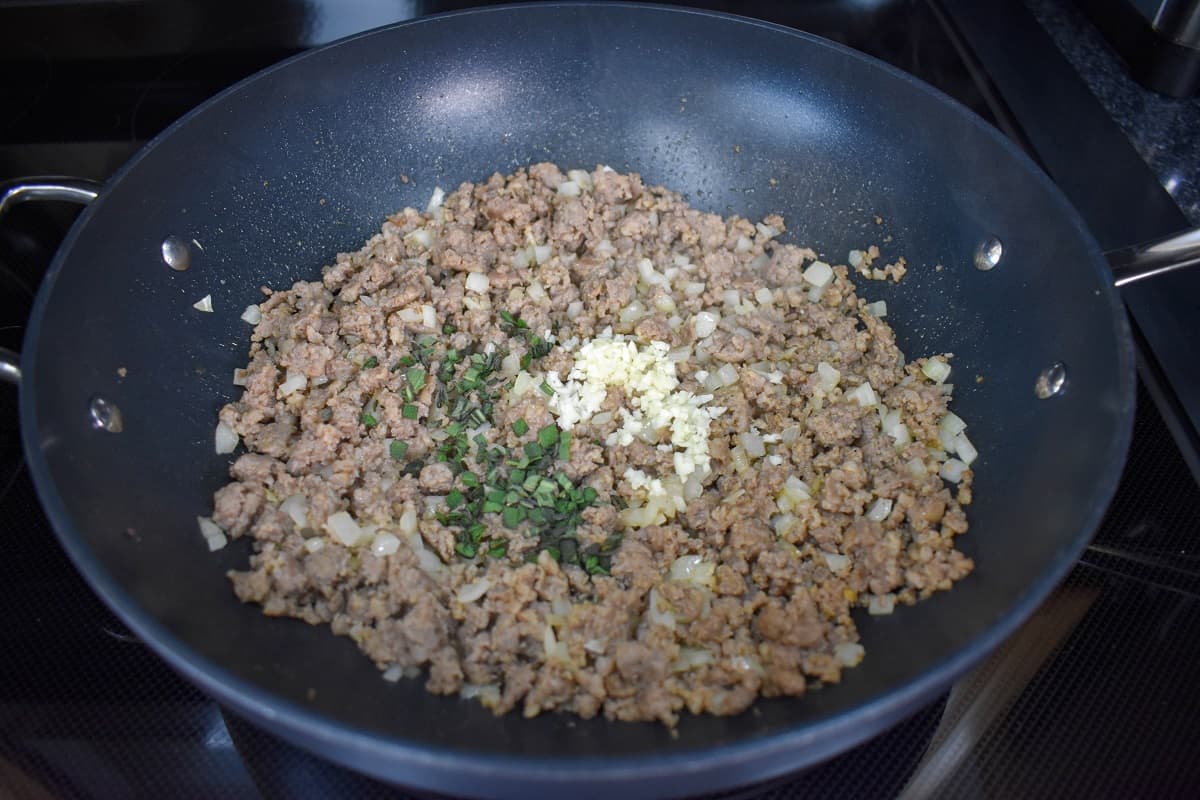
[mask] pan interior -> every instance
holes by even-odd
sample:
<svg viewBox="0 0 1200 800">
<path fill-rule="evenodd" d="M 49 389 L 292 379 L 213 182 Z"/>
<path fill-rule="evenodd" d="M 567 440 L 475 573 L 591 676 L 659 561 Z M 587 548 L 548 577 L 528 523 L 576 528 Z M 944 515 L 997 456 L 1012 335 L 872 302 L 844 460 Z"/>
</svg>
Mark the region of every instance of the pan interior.
<svg viewBox="0 0 1200 800">
<path fill-rule="evenodd" d="M 269 720 L 264 696 L 397 744 L 516 756 L 657 758 L 809 728 L 851 714 L 865 727 L 896 690 L 946 668 L 1062 575 L 1093 527 L 1115 481 L 1132 403 L 1130 353 L 1097 250 L 1063 199 L 1036 170 L 965 110 L 870 61 L 809 38 L 722 17 L 648 9 L 574 6 L 512 9 L 434 19 L 377 32 L 318 51 L 249 81 L 193 115 L 146 149 L 84 216 L 43 289 L 23 398 L 28 450 L 58 533 L 91 582 L 156 648 L 177 649 L 190 674 L 231 686 L 227 697 L 246 714 Z M 606 164 L 683 192 L 700 209 L 755 218 L 777 211 L 788 219 L 787 241 L 807 244 L 840 263 L 850 248 L 879 243 L 886 257 L 907 256 L 910 272 L 900 284 L 859 284 L 868 300 L 885 299 L 902 347 L 910 357 L 953 351 L 956 406 L 980 451 L 971 531 L 961 543 L 978 570 L 951 593 L 887 617 L 861 619 L 867 659 L 839 685 L 797 701 L 766 701 L 737 718 L 684 718 L 675 739 L 654 725 L 620 725 L 559 716 L 496 718 L 473 703 L 428 695 L 416 680 L 387 685 L 350 641 L 296 621 L 268 619 L 234 599 L 223 573 L 246 563 L 243 542 L 209 555 L 195 523 L 224 479 L 230 459 L 212 453 L 216 410 L 237 395 L 229 376 L 245 362 L 249 329 L 238 317 L 260 290 L 316 277 L 337 252 L 357 248 L 396 208 L 424 204 L 435 186 L 448 187 L 543 160 L 574 168 Z M 1039 401 L 1032 390 L 1039 370 L 1059 360 L 1070 368 L 1069 388 L 1063 397 Z M 121 407 L 125 431 L 116 435 L 91 428 L 87 404 L 98 393 Z M 973 249 L 987 235 L 1004 241 L 1004 261 L 988 273 L 972 267 Z M 160 245 L 169 234 L 191 244 L 191 268 L 181 273 L 164 266 Z M 213 314 L 191 307 L 209 294 Z"/>
</svg>

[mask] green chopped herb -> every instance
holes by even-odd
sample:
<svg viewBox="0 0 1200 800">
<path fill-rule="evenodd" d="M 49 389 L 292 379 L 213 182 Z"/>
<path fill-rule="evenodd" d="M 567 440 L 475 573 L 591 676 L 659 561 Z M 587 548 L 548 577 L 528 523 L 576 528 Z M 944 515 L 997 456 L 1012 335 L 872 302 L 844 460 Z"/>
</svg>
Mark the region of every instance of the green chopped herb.
<svg viewBox="0 0 1200 800">
<path fill-rule="evenodd" d="M 549 450 L 559 441 L 559 432 L 557 427 L 553 424 L 549 424 L 538 431 L 538 442 L 544 449 Z"/>
<path fill-rule="evenodd" d="M 508 543 L 505 539 L 492 544 L 488 551 L 489 556 L 496 558 L 503 558 L 507 553 L 508 547 Z"/>
<path fill-rule="evenodd" d="M 520 363 L 520 367 L 524 370 L 529 368 L 532 362 L 532 355 L 527 352 L 521 356 Z"/>
<path fill-rule="evenodd" d="M 447 506 L 451 509 L 457 508 L 465 502 L 465 498 L 462 492 L 456 489 L 454 489 L 447 494 L 445 499 Z"/>
<path fill-rule="evenodd" d="M 504 503 L 488 500 L 482 504 L 481 513 L 500 513 L 504 508 Z"/>
<path fill-rule="evenodd" d="M 389 446 L 389 453 L 392 458 L 398 461 L 402 461 L 407 453 L 408 447 L 408 442 L 397 440 L 393 440 Z"/>
<path fill-rule="evenodd" d="M 506 310 L 501 310 L 499 313 L 500 318 L 505 322 L 515 327 L 518 322 L 512 313 Z"/>
<path fill-rule="evenodd" d="M 557 562 L 561 560 L 561 553 L 559 549 L 553 546 L 549 546 L 544 548 L 544 550 L 553 560 Z"/>
<path fill-rule="evenodd" d="M 468 541 L 469 542 L 460 542 L 456 544 L 455 549 L 456 553 L 465 558 L 474 558 L 477 553 L 477 545 Z"/>
<path fill-rule="evenodd" d="M 362 369 L 369 369 L 373 368 L 377 366 L 379 362 L 377 357 L 373 355 L 363 362 Z"/>
<path fill-rule="evenodd" d="M 464 427 L 461 423 L 456 421 L 446 427 L 446 434 L 451 437 L 456 437 L 462 433 Z"/>
<path fill-rule="evenodd" d="M 570 453 L 572 438 L 572 433 L 569 431 L 563 431 L 559 437 L 558 460 L 567 461 L 570 459 Z"/>
<path fill-rule="evenodd" d="M 552 396 L 555 394 L 555 390 L 549 384 L 549 383 L 544 380 L 539 387 L 543 393 L 548 396 Z"/>
<path fill-rule="evenodd" d="M 583 566 L 586 572 L 592 575 L 606 575 L 610 574 L 608 568 L 604 565 L 599 557 L 595 555 L 589 555 L 584 558 Z"/>
<path fill-rule="evenodd" d="M 402 418 L 410 420 L 416 420 L 418 417 L 418 407 L 411 403 L 407 403 L 402 406 Z"/>
<path fill-rule="evenodd" d="M 543 454 L 543 449 L 539 443 L 535 442 L 526 442 L 523 449 L 526 456 L 531 459 L 539 459 Z"/>
<path fill-rule="evenodd" d="M 414 367 L 407 370 L 406 377 L 407 383 L 411 386 L 414 391 L 419 391 L 424 387 L 426 378 L 425 370 L 419 367 Z"/>
<path fill-rule="evenodd" d="M 470 472 L 465 472 L 460 475 L 460 479 L 464 486 L 471 488 L 479 487 L 479 481 L 476 475 Z"/>
<path fill-rule="evenodd" d="M 516 528 L 524 519 L 526 515 L 525 510 L 518 506 L 509 506 L 504 509 L 502 517 L 503 524 L 509 528 Z"/>
<path fill-rule="evenodd" d="M 528 430 L 528 425 L 522 417 L 512 423 L 513 432 L 518 436 L 523 436 Z"/>
<path fill-rule="evenodd" d="M 457 327 L 450 323 L 445 323 L 442 328 L 443 334 L 447 335 L 451 335 L 457 332 Z"/>
<path fill-rule="evenodd" d="M 471 541 L 477 543 L 481 541 L 487 529 L 486 525 L 479 523 L 475 523 L 466 529 L 466 534 Z"/>
<path fill-rule="evenodd" d="M 360 420 L 363 425 L 369 428 L 374 427 L 378 424 L 378 420 L 373 415 L 368 412 L 363 412 L 360 417 Z"/>
<path fill-rule="evenodd" d="M 595 501 L 598 495 L 596 490 L 592 487 L 588 486 L 583 488 L 583 501 L 585 505 L 589 505 Z"/>
<path fill-rule="evenodd" d="M 418 337 L 417 342 L 418 346 L 425 348 L 431 348 L 436 344 L 437 340 L 433 335 L 428 334 L 424 334 Z"/>
</svg>

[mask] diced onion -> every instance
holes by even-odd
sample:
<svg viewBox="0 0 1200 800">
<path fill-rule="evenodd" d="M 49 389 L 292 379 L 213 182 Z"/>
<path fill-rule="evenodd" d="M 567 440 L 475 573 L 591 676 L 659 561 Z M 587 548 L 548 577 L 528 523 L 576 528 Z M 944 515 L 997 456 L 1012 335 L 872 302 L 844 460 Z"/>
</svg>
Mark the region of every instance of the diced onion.
<svg viewBox="0 0 1200 800">
<path fill-rule="evenodd" d="M 738 237 L 735 246 L 735 252 L 747 252 L 753 248 L 753 241 L 747 237 L 743 235 Z"/>
<path fill-rule="evenodd" d="M 886 519 L 890 514 L 894 505 L 893 500 L 886 498 L 878 498 L 868 510 L 866 515 L 869 520 L 880 522 Z"/>
<path fill-rule="evenodd" d="M 712 653 L 705 649 L 686 647 L 680 647 L 679 655 L 673 663 L 671 668 L 673 672 L 683 672 L 713 663 L 714 659 Z"/>
<path fill-rule="evenodd" d="M 929 474 L 928 473 L 924 461 L 919 458 L 915 457 L 906 462 L 906 467 L 909 471 L 911 475 L 917 478 L 922 478 Z"/>
<path fill-rule="evenodd" d="M 781 231 L 774 226 L 763 223 L 755 223 L 756 230 L 760 236 L 768 240 L 780 235 Z"/>
<path fill-rule="evenodd" d="M 374 537 L 371 543 L 371 552 L 376 556 L 382 557 L 392 555 L 398 551 L 400 544 L 400 539 L 393 533 L 386 531 L 379 531 Z"/>
<path fill-rule="evenodd" d="M 547 244 L 548 245 L 539 245 L 534 247 L 534 260 L 539 265 L 545 264 L 550 258 L 552 254 L 552 246 Z"/>
<path fill-rule="evenodd" d="M 867 304 L 867 312 L 878 318 L 887 317 L 887 305 L 885 300 L 880 300 Z"/>
<path fill-rule="evenodd" d="M 405 235 L 404 239 L 409 239 L 426 249 L 431 249 L 433 242 L 433 236 L 431 232 L 424 228 L 417 228 Z"/>
<path fill-rule="evenodd" d="M 423 539 L 419 534 L 414 532 L 406 536 L 409 545 L 417 557 L 419 567 L 430 576 L 436 578 L 445 573 L 445 566 L 437 555 L 425 547 Z"/>
<path fill-rule="evenodd" d="M 227 544 L 227 537 L 220 527 L 210 518 L 201 516 L 197 516 L 197 520 L 200 531 L 205 540 L 209 550 L 214 551 L 221 549 Z"/>
<path fill-rule="evenodd" d="M 437 321 L 436 312 L 433 306 L 428 304 L 426 304 L 421 306 L 422 318 L 422 323 L 426 328 L 433 329 L 437 327 Z"/>
<path fill-rule="evenodd" d="M 573 301 L 568 304 L 566 311 L 568 318 L 575 319 L 583 312 L 583 303 L 580 301 Z"/>
<path fill-rule="evenodd" d="M 260 308 L 256 305 L 248 305 L 241 316 L 241 319 L 249 324 L 256 325 L 261 322 L 262 316 Z"/>
<path fill-rule="evenodd" d="M 547 293 L 543 284 L 538 280 L 532 280 L 528 286 L 527 293 L 530 299 L 540 302 L 548 297 Z"/>
<path fill-rule="evenodd" d="M 500 688 L 495 684 L 484 684 L 480 685 L 472 684 L 464 684 L 459 693 L 462 698 L 467 699 L 478 699 L 480 703 L 486 707 L 494 706 L 499 703 L 501 696 Z"/>
<path fill-rule="evenodd" d="M 739 374 L 737 369 L 731 364 L 727 364 L 722 365 L 715 373 L 723 386 L 731 386 L 739 380 Z"/>
<path fill-rule="evenodd" d="M 843 574 L 849 570 L 851 566 L 851 562 L 850 558 L 842 554 L 832 553 L 822 551 L 821 554 L 831 572 L 838 575 Z"/>
<path fill-rule="evenodd" d="M 795 528 L 798 523 L 798 519 L 791 513 L 784 513 L 772 516 L 770 522 L 773 531 L 780 537 L 786 537 Z"/>
<path fill-rule="evenodd" d="M 893 613 L 896 599 L 894 594 L 889 593 L 882 595 L 871 595 L 868 606 L 868 613 L 872 615 L 887 615 Z"/>
<path fill-rule="evenodd" d="M 968 465 L 959 459 L 953 458 L 949 458 L 940 466 L 939 475 L 944 479 L 952 483 L 956 483 L 960 482 L 964 473 L 968 470 Z"/>
<path fill-rule="evenodd" d="M 307 515 L 307 508 L 308 506 L 306 498 L 300 494 L 293 494 L 284 499 L 280 505 L 280 510 L 289 516 L 293 522 L 296 529 L 299 530 L 308 526 Z"/>
<path fill-rule="evenodd" d="M 803 273 L 803 277 L 806 282 L 817 288 L 822 288 L 829 284 L 833 279 L 834 275 L 833 271 L 829 264 L 821 261 L 814 261 Z"/>
<path fill-rule="evenodd" d="M 243 368 L 238 368 L 234 370 L 232 381 L 232 384 L 245 387 L 248 375 L 248 370 Z"/>
<path fill-rule="evenodd" d="M 344 546 L 350 547 L 355 545 L 362 535 L 362 529 L 350 514 L 345 511 L 339 511 L 329 516 L 326 521 L 325 528 L 333 537 L 337 541 Z"/>
<path fill-rule="evenodd" d="M 710 587 L 714 585 L 715 565 L 709 562 L 705 562 L 700 555 L 686 555 L 676 558 L 672 563 L 669 574 L 670 580 L 690 583 L 700 586 Z"/>
<path fill-rule="evenodd" d="M 950 374 L 952 369 L 945 360 L 939 357 L 935 356 L 926 360 L 922 367 L 922 371 L 925 376 L 936 383 L 943 383 Z"/>
<path fill-rule="evenodd" d="M 820 386 L 824 391 L 829 392 L 838 385 L 841 375 L 839 371 L 826 362 L 823 361 L 818 363 L 817 368 L 818 377 Z"/>
<path fill-rule="evenodd" d="M 752 432 L 745 432 L 739 435 L 739 442 L 746 452 L 751 458 L 761 458 L 766 455 L 765 445 L 761 436 Z"/>
<path fill-rule="evenodd" d="M 863 264 L 864 256 L 864 252 L 860 250 L 849 250 L 847 261 L 850 266 L 856 269 Z"/>
<path fill-rule="evenodd" d="M 382 674 L 383 680 L 393 683 L 398 682 L 403 675 L 403 668 L 399 665 L 392 665 L 385 670 Z"/>
<path fill-rule="evenodd" d="M 647 311 L 645 306 L 640 300 L 634 299 L 618 313 L 618 321 L 625 325 L 630 325 L 646 316 Z"/>
<path fill-rule="evenodd" d="M 307 387 L 307 377 L 302 373 L 297 373 L 289 371 L 284 382 L 280 386 L 277 392 L 277 397 L 285 397 L 295 392 L 303 389 Z"/>
<path fill-rule="evenodd" d="M 510 396 L 513 400 L 519 398 L 540 384 L 531 374 L 522 370 L 517 374 L 510 392 Z"/>
<path fill-rule="evenodd" d="M 978 452 L 966 436 L 965 432 L 960 432 L 954 439 L 954 450 L 960 460 L 968 466 L 972 464 L 978 456 Z"/>
<path fill-rule="evenodd" d="M 637 265 L 640 279 L 648 285 L 656 285 L 669 286 L 669 281 L 667 277 L 655 269 L 652 261 L 647 258 L 643 258 L 638 261 Z"/>
<path fill-rule="evenodd" d="M 843 642 L 835 646 L 834 651 L 834 656 L 842 666 L 849 667 L 854 667 L 861 663 L 865 654 L 865 649 L 859 643 Z"/>
<path fill-rule="evenodd" d="M 492 581 L 485 577 L 476 580 L 462 586 L 457 591 L 455 597 L 461 603 L 467 604 L 472 603 L 484 596 L 492 585 Z"/>
<path fill-rule="evenodd" d="M 557 194 L 566 197 L 578 197 L 581 193 L 581 187 L 574 181 L 568 180 L 557 185 Z"/>
<path fill-rule="evenodd" d="M 435 187 L 431 195 L 431 197 L 427 205 L 427 211 L 431 211 L 442 206 L 445 198 L 445 191 L 440 187 Z"/>
<path fill-rule="evenodd" d="M 194 304 L 192 307 L 199 311 L 209 313 L 213 312 L 212 295 L 206 295 Z"/>
<path fill-rule="evenodd" d="M 674 631 L 675 625 L 675 619 L 671 614 L 663 611 L 659 608 L 659 597 L 656 589 L 651 589 L 648 598 L 647 612 L 646 616 L 652 624 L 660 625 Z"/>
<path fill-rule="evenodd" d="M 401 533 L 407 536 L 417 532 L 417 518 L 415 508 L 406 505 L 398 521 L 398 526 Z"/>
<path fill-rule="evenodd" d="M 325 539 L 319 536 L 306 539 L 304 546 L 307 553 L 315 553 L 323 549 L 325 545 Z"/>
<path fill-rule="evenodd" d="M 557 641 L 555 634 L 551 625 L 545 624 L 543 630 L 543 644 L 544 654 L 547 661 L 554 660 L 565 662 L 569 662 L 569 652 L 565 643 Z"/>
<path fill-rule="evenodd" d="M 742 303 L 742 299 L 740 291 L 733 289 L 727 289 L 722 292 L 722 299 L 724 304 L 730 309 L 735 309 Z"/>
<path fill-rule="evenodd" d="M 755 291 L 754 298 L 761 306 L 770 305 L 774 300 L 774 294 L 768 287 L 761 287 Z"/>
<path fill-rule="evenodd" d="M 800 505 L 812 500 L 811 491 L 807 484 L 794 475 L 790 475 L 786 480 L 777 498 L 777 505 L 781 511 L 788 512 Z"/>
<path fill-rule="evenodd" d="M 703 339 L 708 337 L 715 331 L 720 320 L 720 316 L 717 312 L 704 311 L 700 311 L 692 318 L 693 324 L 693 331 L 697 339 Z"/>
<path fill-rule="evenodd" d="M 601 240 L 595 247 L 595 253 L 602 257 L 609 257 L 615 254 L 616 250 L 611 241 L 606 238 Z"/>
<path fill-rule="evenodd" d="M 478 272 L 470 272 L 465 279 L 465 289 L 469 291 L 482 294 L 487 292 L 490 287 L 490 279 L 486 273 Z"/>
<path fill-rule="evenodd" d="M 962 419 L 952 412 L 947 411 L 938 424 L 939 430 L 945 432 L 952 438 L 966 429 L 967 425 Z"/>
<path fill-rule="evenodd" d="M 849 399 L 853 400 L 863 407 L 871 407 L 877 404 L 878 400 L 877 396 L 869 382 L 865 381 L 853 389 L 846 392 L 845 396 Z"/>
<path fill-rule="evenodd" d="M 567 175 L 568 179 L 573 182 L 583 190 L 590 192 L 593 188 L 593 182 L 591 176 L 587 171 L 577 169 L 575 170 L 568 170 Z"/>
<path fill-rule="evenodd" d="M 218 454 L 225 454 L 232 453 L 236 448 L 239 442 L 239 435 L 229 426 L 223 422 L 218 422 L 215 431 L 215 452 Z"/>
</svg>

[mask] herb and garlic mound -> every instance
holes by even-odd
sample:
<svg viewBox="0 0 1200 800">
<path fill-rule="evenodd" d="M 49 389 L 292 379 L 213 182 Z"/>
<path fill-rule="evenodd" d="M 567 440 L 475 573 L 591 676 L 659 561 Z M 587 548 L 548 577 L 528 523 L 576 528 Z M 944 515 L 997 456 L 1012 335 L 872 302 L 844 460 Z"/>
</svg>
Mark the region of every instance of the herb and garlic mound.
<svg viewBox="0 0 1200 800">
<path fill-rule="evenodd" d="M 255 324 L 248 367 L 234 375 L 244 394 L 219 412 L 218 452 L 245 447 L 201 528 L 213 548 L 230 536 L 254 539 L 249 569 L 230 574 L 236 594 L 271 615 L 296 617 L 351 637 L 391 680 L 422 677 L 432 692 L 476 698 L 499 714 L 518 708 L 528 717 L 547 710 L 676 724 L 680 712 L 734 714 L 761 696 L 801 695 L 814 681 L 833 682 L 863 658 L 851 610 L 885 613 L 949 587 L 973 568 L 953 543 L 965 530 L 975 452 L 960 418 L 949 412 L 949 365 L 943 355 L 906 363 L 885 320 L 886 306 L 858 299 L 845 266 L 821 262 L 813 251 L 777 241 L 784 220 L 771 216 L 759 224 L 692 210 L 676 194 L 602 167 L 590 173 L 540 164 L 434 196 L 425 212 L 401 210 L 357 253 L 340 255 L 320 280 L 273 292 L 244 318 Z M 872 247 L 847 258 L 866 277 L 899 279 L 904 263 L 874 269 Z"/>
</svg>

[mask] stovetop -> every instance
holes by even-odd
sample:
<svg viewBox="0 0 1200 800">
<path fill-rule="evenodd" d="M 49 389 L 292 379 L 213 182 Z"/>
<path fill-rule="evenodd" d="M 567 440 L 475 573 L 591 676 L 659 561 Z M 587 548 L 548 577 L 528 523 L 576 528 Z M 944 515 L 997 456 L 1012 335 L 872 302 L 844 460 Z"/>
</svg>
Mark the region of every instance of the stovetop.
<svg viewBox="0 0 1200 800">
<path fill-rule="evenodd" d="M 1181 425 L 1169 408 L 1165 417 L 1141 386 L 1133 444 L 1122 483 L 1104 523 L 1077 568 L 1022 631 L 942 697 L 881 737 L 800 775 L 726 797 L 1001 797 L 1188 796 L 1200 789 L 1200 762 L 1192 756 L 1200 724 L 1200 562 L 1194 542 L 1200 531 L 1200 492 L 1173 437 Z M 0 527 L 6 547 L 0 559 L 0 605 L 7 613 L 0 643 L 0 795 L 18 797 L 187 797 L 408 796 L 296 749 L 226 712 L 171 671 L 101 604 L 71 566 L 49 528 L 23 465 L 14 389 L 0 384 Z M 225 5 L 91 1 L 0 8 L 0 99 L 0 179 L 26 174 L 66 173 L 103 180 L 168 122 L 232 82 L 291 53 L 376 25 L 475 2 L 289 2 Z M 812 3 L 694 3 L 794 25 L 875 55 L 938 86 L 1032 149 L 1054 175 L 1071 167 L 1047 160 L 1036 144 L 1045 135 L 1004 91 L 1011 84 L 969 45 L 971 23 L 926 2 L 848 2 Z M 38 281 L 74 215 L 70 207 L 26 204 L 0 223 L 0 345 L 17 349 Z M 1032 4 L 1040 15 L 1073 13 L 1045 0 Z M 1035 55 L 1010 42 L 1011 51 L 1033 60 Z"/>
</svg>

